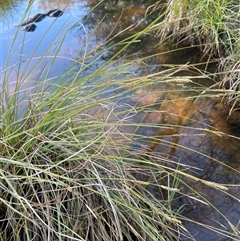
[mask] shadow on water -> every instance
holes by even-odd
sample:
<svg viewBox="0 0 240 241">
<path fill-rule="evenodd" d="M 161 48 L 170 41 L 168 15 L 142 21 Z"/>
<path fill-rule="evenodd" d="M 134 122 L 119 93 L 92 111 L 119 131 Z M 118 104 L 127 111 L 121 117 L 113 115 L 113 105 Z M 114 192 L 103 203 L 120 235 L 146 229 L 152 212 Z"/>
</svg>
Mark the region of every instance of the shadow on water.
<svg viewBox="0 0 240 241">
<path fill-rule="evenodd" d="M 135 75 L 144 75 L 167 69 L 169 65 L 184 65 L 191 62 L 193 66 L 177 74 L 188 80 L 186 84 L 161 82 L 146 88 L 138 89 L 125 100 L 133 106 L 143 107 L 143 111 L 131 119 L 135 123 L 141 122 L 153 124 L 154 128 L 138 128 L 130 131 L 146 136 L 144 143 L 148 147 L 142 151 L 158 153 L 173 161 L 171 165 L 177 166 L 179 162 L 184 165 L 180 167 L 185 172 L 208 181 L 227 184 L 229 190 L 224 192 L 211 188 L 198 181 L 185 180 L 186 184 L 180 184 L 179 188 L 182 194 L 177 194 L 173 204 L 173 208 L 182 208 L 182 215 L 197 222 L 203 223 L 205 225 L 198 225 L 194 222 L 184 221 L 186 227 L 197 241 L 208 240 L 208 241 L 225 240 L 223 236 L 203 226 L 213 226 L 217 230 L 223 230 L 232 232 L 230 222 L 239 228 L 240 212 L 240 189 L 238 185 L 240 181 L 240 161 L 239 142 L 240 132 L 235 127 L 228 125 L 221 115 L 221 100 L 214 100 L 210 97 L 195 98 L 199 92 L 198 87 L 209 86 L 215 81 L 209 78 L 195 78 L 200 73 L 204 73 L 206 65 L 198 66 L 193 64 L 198 62 L 199 57 L 195 49 L 187 49 L 176 51 L 169 45 L 157 46 L 158 38 L 143 36 L 120 57 L 135 58 L 151 55 L 152 57 L 146 59 L 146 64 L 150 67 L 142 69 L 137 66 L 133 70 Z M 148 5 L 141 1 L 113 1 L 115 5 L 109 1 L 88 13 L 91 6 L 95 6 L 96 0 L 79 2 L 69 1 L 63 16 L 56 21 L 52 19 L 45 19 L 39 23 L 36 31 L 28 33 L 22 32 L 15 44 L 19 45 L 24 38 L 28 39 L 28 47 L 23 50 L 22 56 L 23 66 L 34 51 L 35 56 L 39 56 L 46 51 L 46 45 L 55 38 L 64 24 L 72 27 L 58 54 L 59 59 L 56 63 L 56 67 L 52 67 L 48 77 L 61 75 L 62 71 L 71 63 L 71 57 L 82 48 L 86 47 L 86 33 L 94 33 L 87 41 L 88 50 L 95 49 L 100 43 L 112 41 L 116 43 L 133 35 L 152 21 L 151 16 L 145 19 L 145 10 L 155 1 L 150 1 Z M 6 53 L 9 48 L 8 42 L 14 35 L 14 26 L 21 21 L 22 16 L 14 16 L 15 19 L 3 24 L 1 41 L 3 48 L 2 59 L 3 63 L 7 61 Z M 39 0 L 34 3 L 32 11 L 33 14 L 55 8 L 62 9 L 66 7 L 65 1 L 52 1 L 48 3 Z M 105 52 L 93 68 L 96 68 L 114 55 L 121 48 L 117 45 Z M 54 22 L 54 26 L 35 51 L 34 39 L 45 33 Z M 25 10 L 28 4 L 25 0 L 20 12 Z M 13 84 L 16 77 L 13 71 L 10 77 Z M 97 22 L 102 23 L 93 32 Z M 31 68 L 35 63 L 30 63 L 26 68 Z M 10 61 L 19 61 L 16 56 Z M 202 197 L 196 196 L 196 192 L 201 193 Z M 80 59 L 84 51 L 80 51 L 79 57 Z M 197 197 L 203 202 L 196 202 Z M 18 8 L 21 2 L 16 1 Z M 237 240 L 237 235 L 231 240 Z M 188 240 L 183 236 L 181 240 Z M 153 195 L 159 196 L 158 192 Z M 212 64 L 213 70 L 216 66 Z M 208 205 L 207 201 L 213 205 Z"/>
</svg>

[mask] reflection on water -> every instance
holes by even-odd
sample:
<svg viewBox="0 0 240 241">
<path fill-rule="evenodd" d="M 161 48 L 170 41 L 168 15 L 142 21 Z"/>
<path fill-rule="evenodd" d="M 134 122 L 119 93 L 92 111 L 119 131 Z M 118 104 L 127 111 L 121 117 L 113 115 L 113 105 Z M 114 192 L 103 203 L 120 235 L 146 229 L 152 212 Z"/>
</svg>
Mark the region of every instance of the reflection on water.
<svg viewBox="0 0 240 241">
<path fill-rule="evenodd" d="M 26 98 L 31 95 L 31 89 L 34 89 L 43 79 L 46 84 L 45 88 L 50 84 L 63 82 L 67 80 L 71 81 L 70 72 L 66 75 L 62 75 L 67 68 L 72 64 L 72 57 L 81 56 L 83 52 L 78 47 L 83 46 L 82 39 L 73 37 L 74 32 L 70 30 L 79 18 L 79 16 L 72 16 L 70 11 L 75 6 L 78 11 L 78 15 L 83 16 L 87 10 L 86 2 L 82 7 L 82 4 L 75 5 L 75 2 L 69 3 L 69 9 L 65 9 L 67 5 L 65 1 L 61 3 L 58 1 L 52 1 L 44 6 L 45 1 L 34 1 L 33 5 L 29 6 L 27 1 L 14 1 L 12 5 L 5 8 L 6 10 L 11 9 L 1 16 L 2 23 L 1 34 L 1 71 L 6 69 L 4 76 L 0 81 L 0 88 L 5 90 L 10 94 L 14 92 L 18 87 L 19 83 L 24 91 L 19 91 L 19 99 Z M 55 8 L 64 10 L 64 14 L 55 15 Z M 15 27 L 28 19 L 29 19 L 26 26 Z M 79 34 L 86 35 L 82 28 L 80 28 Z M 25 15 L 25 10 L 30 7 L 29 14 Z M 19 109 L 26 108 L 19 105 Z M 31 18 L 32 15 L 36 17 Z"/>
<path fill-rule="evenodd" d="M 179 194 L 173 204 L 178 208 L 183 205 L 183 214 L 188 217 L 197 221 L 231 232 L 228 220 L 235 225 L 239 222 L 240 214 L 240 191 L 237 185 L 240 181 L 239 152 L 239 136 L 235 129 L 231 128 L 220 115 L 218 107 L 219 102 L 206 97 L 195 100 L 194 96 L 199 86 L 212 84 L 209 79 L 189 79 L 198 72 L 197 68 L 183 70 L 179 75 L 187 75 L 186 84 L 174 83 L 170 84 L 156 78 L 156 83 L 149 87 L 136 90 L 129 98 L 131 105 L 145 107 L 143 112 L 133 118 L 133 122 L 151 123 L 153 128 L 126 129 L 130 132 L 136 132 L 147 137 L 144 142 L 152 152 L 159 153 L 175 162 L 183 164 L 184 172 L 188 172 L 206 180 L 229 184 L 229 195 L 195 181 L 186 181 L 188 186 L 180 184 L 181 192 L 189 195 Z M 117 45 L 113 48 L 106 50 L 110 42 L 115 43 L 133 35 L 146 26 L 151 20 L 151 16 L 145 17 L 145 11 L 148 6 L 141 1 L 114 1 L 115 5 L 107 1 L 92 11 L 89 9 L 99 1 L 44 1 L 38 0 L 33 3 L 30 15 L 42 12 L 47 12 L 51 9 L 59 9 L 64 10 L 64 14 L 59 18 L 47 18 L 37 24 L 37 29 L 33 32 L 24 32 L 14 26 L 20 23 L 23 19 L 24 12 L 28 5 L 28 1 L 23 1 L 6 2 L 5 13 L 2 17 L 1 41 L 3 50 L 1 54 L 2 68 L 13 65 L 8 75 L 9 87 L 14 91 L 16 80 L 21 75 L 21 81 L 29 87 L 33 83 L 47 78 L 51 81 L 60 81 L 50 77 L 61 76 L 62 73 L 71 63 L 77 52 L 79 60 L 87 52 L 98 49 L 97 53 L 93 52 L 93 58 L 98 57 L 98 60 L 87 69 L 88 73 L 95 70 L 118 51 L 122 47 Z M 134 75 L 142 76 L 162 70 L 167 70 L 166 64 L 179 64 L 183 65 L 189 62 L 194 63 L 197 57 L 194 49 L 190 50 L 172 51 L 172 47 L 167 45 L 158 46 L 157 38 L 143 36 L 120 57 L 136 58 L 153 55 L 144 62 L 149 68 L 141 68 L 137 65 L 133 67 Z M 196 240 L 222 240 L 223 237 L 191 222 L 184 223 Z M 39 60 L 41 68 L 36 69 L 34 77 L 26 73 L 34 67 Z M 220 212 L 205 204 L 207 200 L 220 210 Z M 195 190 L 201 193 L 203 197 L 195 197 Z M 202 199 L 202 203 L 195 202 L 194 198 Z M 84 59 L 83 66 L 92 61 Z M 123 89 L 127 89 L 129 85 L 135 83 L 126 83 Z M 57 48 L 57 59 L 52 62 Z M 17 39 L 13 42 L 14 36 L 19 30 Z M 185 85 L 193 91 L 186 91 Z M 101 23 L 96 29 L 96 23 Z M 148 1 L 149 5 L 155 1 Z M 63 34 L 68 31 L 67 35 Z M 189 198 L 190 194 L 193 198 Z"/>
</svg>

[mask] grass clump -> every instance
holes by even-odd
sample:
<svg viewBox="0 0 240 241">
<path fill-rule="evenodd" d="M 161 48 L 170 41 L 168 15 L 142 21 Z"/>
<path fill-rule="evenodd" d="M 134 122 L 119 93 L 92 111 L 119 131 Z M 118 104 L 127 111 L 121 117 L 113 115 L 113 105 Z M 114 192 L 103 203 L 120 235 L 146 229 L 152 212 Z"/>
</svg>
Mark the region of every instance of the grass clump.
<svg viewBox="0 0 240 241">
<path fill-rule="evenodd" d="M 2 240 L 139 240 L 174 240 L 177 234 L 175 230 L 184 230 L 174 211 L 167 209 L 171 205 L 168 200 L 158 199 L 146 188 L 150 185 L 154 185 L 161 192 L 162 183 L 156 180 L 158 176 L 166 175 L 163 166 L 153 164 L 146 158 L 141 161 L 138 157 L 130 158 L 129 147 L 132 136 L 121 130 L 126 124 L 127 117 L 131 112 L 115 104 L 110 98 L 99 98 L 106 89 L 104 85 L 87 84 L 88 79 L 83 83 L 81 78 L 76 78 L 75 82 L 55 86 L 51 89 L 52 84 L 47 84 L 47 79 L 28 90 L 28 98 L 20 99 L 21 85 L 18 91 L 1 100 L 3 104 L 1 112 L 2 119 L 0 148 L 1 154 L 0 163 L 1 189 L 0 193 L 1 213 Z M 146 174 L 146 180 L 142 180 L 137 177 L 138 172 Z M 165 186 L 171 192 L 176 192 L 176 187 Z M 105 68 L 98 70 L 99 75 L 104 74 Z M 19 115 L 19 104 L 22 108 Z"/>
<path fill-rule="evenodd" d="M 224 92 L 223 102 L 225 106 L 225 113 L 229 122 L 232 122 L 232 124 L 239 125 L 239 120 L 238 122 L 239 117 L 238 112 L 240 104 L 239 96 L 240 98 L 239 91 L 240 91 L 239 86 L 240 86 L 239 77 L 240 77 L 239 72 L 240 65 L 239 58 L 239 54 L 235 53 L 237 54 L 234 54 L 230 55 L 222 60 L 220 66 L 223 72 L 221 73 L 222 79 L 220 85 Z M 233 113 L 235 114 L 231 117 L 230 117 Z"/>
<path fill-rule="evenodd" d="M 171 156 L 151 149 L 143 140 L 151 140 L 154 146 L 160 144 L 161 138 L 154 136 L 149 138 L 139 132 L 140 126 L 158 129 L 161 124 L 163 137 L 178 138 L 177 130 L 192 116 L 183 116 L 180 104 L 178 113 L 165 113 L 168 120 L 172 115 L 183 122 L 176 123 L 134 123 L 131 118 L 142 112 L 150 112 L 152 106 L 131 106 L 122 100 L 130 93 L 142 88 L 153 88 L 158 84 L 177 83 L 177 87 L 168 91 L 174 94 L 184 83 L 192 82 L 187 78 L 173 77 L 172 73 L 177 74 L 178 68 L 148 75 L 136 76 L 133 70 L 137 66 L 144 74 L 149 67 L 146 63 L 147 58 L 128 61 L 116 58 L 144 32 L 137 34 L 135 38 L 126 40 L 127 44 L 111 58 L 96 69 L 90 70 L 100 56 L 94 50 L 86 51 L 84 43 L 75 57 L 69 60 L 69 67 L 56 77 L 49 75 L 60 57 L 59 53 L 70 28 L 68 29 L 53 42 L 40 57 L 35 57 L 37 47 L 29 58 L 23 60 L 22 53 L 16 63 L 11 64 L 11 54 L 6 67 L 2 72 L 3 78 L 1 89 L 0 169 L 0 225 L 1 229 L 0 240 L 114 240 L 118 241 L 141 240 L 179 240 L 184 237 L 194 239 L 184 227 L 183 221 L 192 221 L 181 215 L 185 204 L 179 207 L 173 205 L 176 197 L 183 196 L 208 206 L 210 202 L 188 185 L 187 181 L 198 182 L 224 192 L 228 190 L 225 185 L 213 183 L 195 176 L 187 172 L 191 167 L 172 160 Z M 178 148 L 199 153 L 193 149 L 184 147 L 166 139 L 162 145 L 170 149 L 170 154 Z M 228 231 L 222 232 L 225 237 L 238 236 L 234 228 L 235 234 Z M 185 194 L 179 187 L 185 186 L 191 190 L 191 194 Z M 12 72 L 17 73 L 14 84 L 9 79 Z M 173 103 L 170 97 L 165 105 Z M 106 46 L 102 45 L 95 48 L 99 50 Z M 187 97 L 181 97 L 184 101 L 188 102 Z M 163 131 L 171 129 L 170 134 Z M 26 44 L 24 39 L 21 48 Z M 164 94 L 168 94 L 167 90 L 163 90 Z M 41 44 L 43 37 L 37 46 Z M 176 101 L 180 102 L 180 96 Z M 210 225 L 209 229 L 215 229 Z"/>
<path fill-rule="evenodd" d="M 217 0 L 199 1 L 190 1 L 186 0 L 182 1 L 176 0 L 171 0 L 166 3 L 166 9 L 164 22 L 156 25 L 160 33 L 163 38 L 170 35 L 174 42 L 181 43 L 188 46 L 197 46 L 203 53 L 203 55 L 210 56 L 225 56 L 232 52 L 234 44 L 239 38 L 239 32 L 237 27 L 239 24 L 239 19 L 238 2 L 236 1 Z"/>
<path fill-rule="evenodd" d="M 87 52 L 82 48 L 73 59 L 69 59 L 69 67 L 57 76 L 51 76 L 51 72 L 60 57 L 59 53 L 69 30 L 68 28 L 55 40 L 47 46 L 45 51 L 40 57 L 36 57 L 38 48 L 34 49 L 30 57 L 24 58 L 23 50 L 26 43 L 24 35 L 20 48 L 18 43 L 19 57 L 14 64 L 11 63 L 14 52 L 9 53 L 6 67 L 2 70 L 1 101 L 0 175 L 1 179 L 0 189 L 1 225 L 0 240 L 135 240 L 174 240 L 177 236 L 177 230 L 185 232 L 176 212 L 169 209 L 171 200 L 158 199 L 146 188 L 152 184 L 161 192 L 163 184 L 156 180 L 158 176 L 166 175 L 163 165 L 155 165 L 146 158 L 141 161 L 139 156 L 130 157 L 129 147 L 134 135 L 123 130 L 129 125 L 128 119 L 137 112 L 126 104 L 117 103 L 124 94 L 131 91 L 122 89 L 123 83 L 128 82 L 133 62 L 112 61 L 91 72 L 90 68 L 96 61 L 93 50 Z M 164 186 L 170 192 L 175 192 L 177 187 Z M 145 173 L 145 180 L 138 179 L 138 173 Z M 16 73 L 14 82 L 9 81 L 12 73 Z M 44 40 L 43 36 L 36 46 L 40 46 Z M 13 50 L 15 45 L 13 40 L 12 45 Z"/>
<path fill-rule="evenodd" d="M 158 32 L 158 35 L 163 39 L 167 38 L 179 47 L 197 48 L 200 52 L 198 57 L 209 61 L 214 59 L 220 66 L 216 80 L 221 82 L 220 86 L 226 94 L 224 98 L 226 104 L 226 112 L 231 113 L 233 109 L 238 109 L 239 96 L 238 92 L 239 88 L 238 74 L 239 66 L 239 42 L 240 38 L 239 25 L 240 21 L 239 2 L 234 0 L 229 1 L 225 0 L 215 0 L 193 1 L 186 0 L 182 1 L 176 0 L 172 0 L 165 3 L 165 12 L 164 19 L 161 23 L 155 24 L 152 29 Z"/>
</svg>

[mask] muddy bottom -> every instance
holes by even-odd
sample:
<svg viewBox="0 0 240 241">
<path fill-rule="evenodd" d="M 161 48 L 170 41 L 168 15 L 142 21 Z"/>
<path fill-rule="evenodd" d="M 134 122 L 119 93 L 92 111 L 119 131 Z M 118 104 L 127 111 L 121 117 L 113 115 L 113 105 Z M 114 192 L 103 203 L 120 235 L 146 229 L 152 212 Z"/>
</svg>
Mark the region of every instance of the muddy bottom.
<svg viewBox="0 0 240 241">
<path fill-rule="evenodd" d="M 134 95 L 133 102 L 139 106 L 150 106 L 155 104 L 155 110 L 149 111 L 141 116 L 143 123 L 150 123 L 156 128 L 140 128 L 137 133 L 146 135 L 149 139 L 146 150 L 160 155 L 171 161 L 171 168 L 175 162 L 175 167 L 184 172 L 192 175 L 205 181 L 195 180 L 191 180 L 185 177 L 178 187 L 180 191 L 175 197 L 173 204 L 173 208 L 177 209 L 181 208 L 185 227 L 193 237 L 181 237 L 180 240 L 195 240 L 199 241 L 206 240 L 210 241 L 223 240 L 240 240 L 240 207 L 239 203 L 240 197 L 240 176 L 239 129 L 228 124 L 221 114 L 219 107 L 222 101 L 209 98 L 203 98 L 195 99 L 179 90 L 177 88 L 167 87 L 168 91 L 163 95 L 163 86 L 158 86 L 159 92 L 155 85 L 154 90 L 137 90 Z M 223 184 L 225 189 L 215 188 L 207 181 Z M 154 193 L 156 197 L 160 193 Z M 224 233 L 225 235 L 217 233 L 219 232 Z"/>
</svg>

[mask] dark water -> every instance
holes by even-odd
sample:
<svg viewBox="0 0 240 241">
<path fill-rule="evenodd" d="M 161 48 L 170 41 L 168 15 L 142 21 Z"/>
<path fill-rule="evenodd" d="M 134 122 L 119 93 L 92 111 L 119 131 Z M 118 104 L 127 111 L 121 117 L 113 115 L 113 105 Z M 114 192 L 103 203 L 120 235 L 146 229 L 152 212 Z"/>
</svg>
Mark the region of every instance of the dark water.
<svg viewBox="0 0 240 241">
<path fill-rule="evenodd" d="M 156 128 L 152 129 L 140 129 L 137 133 L 148 135 L 151 139 L 154 135 L 154 141 L 149 146 L 152 152 L 159 153 L 174 162 L 178 165 L 178 169 L 205 180 L 228 184 L 228 190 L 222 192 L 206 185 L 200 181 L 184 179 L 186 184 L 179 184 L 182 195 L 178 194 L 174 202 L 175 208 L 184 207 L 184 215 L 189 218 L 199 222 L 203 222 L 205 226 L 212 225 L 217 229 L 231 232 L 231 228 L 229 222 L 233 224 L 237 227 L 236 235 L 230 239 L 226 239 L 221 235 L 190 222 L 185 222 L 186 226 L 196 240 L 238 240 L 239 222 L 240 214 L 239 201 L 240 193 L 239 184 L 240 180 L 239 153 L 239 138 L 235 136 L 238 131 L 228 125 L 224 119 L 219 115 L 219 103 L 215 102 L 211 99 L 197 101 L 182 99 L 182 92 L 167 93 L 159 104 L 158 111 L 148 113 L 143 117 L 143 121 L 155 125 L 161 123 L 167 123 L 169 128 L 159 126 L 156 134 Z M 150 95 L 148 100 L 144 97 L 143 103 L 154 101 L 157 97 L 151 98 Z M 207 204 L 208 201 L 219 210 L 216 210 Z M 165 166 L 173 167 L 172 161 Z M 195 191 L 200 192 L 201 196 L 195 193 Z M 183 237 L 182 240 L 191 240 Z M 203 201 L 198 203 L 196 199 Z"/>
<path fill-rule="evenodd" d="M 204 71 L 204 64 L 180 72 L 176 75 L 185 76 L 185 80 L 192 80 L 192 83 L 186 83 L 188 90 L 192 87 L 192 91 L 186 91 L 185 84 L 157 82 L 150 87 L 139 89 L 129 95 L 126 101 L 133 106 L 141 106 L 149 109 L 133 117 L 132 121 L 136 123 L 141 122 L 153 124 L 154 128 L 139 128 L 133 131 L 146 136 L 144 142 L 152 152 L 160 153 L 171 160 L 182 164 L 179 168 L 184 171 L 204 180 L 227 184 L 228 190 L 222 192 L 208 186 L 197 180 L 191 182 L 186 180 L 187 185 L 180 184 L 181 192 L 189 195 L 177 195 L 174 204 L 176 209 L 183 205 L 183 215 L 196 221 L 204 223 L 203 226 L 197 225 L 193 222 L 184 222 L 185 226 L 197 241 L 208 240 L 239 240 L 240 212 L 240 166 L 239 141 L 240 133 L 237 127 L 229 125 L 221 115 L 222 111 L 221 101 L 215 99 L 211 96 L 197 99 L 193 97 L 198 94 L 197 87 L 210 86 L 214 81 L 208 78 L 196 78 L 200 71 Z M 73 63 L 72 58 L 78 56 L 81 60 L 85 53 L 89 52 L 113 36 L 117 34 L 115 41 L 119 41 L 137 32 L 151 21 L 151 17 L 143 21 L 146 8 L 152 3 L 145 1 L 116 1 L 115 5 L 107 1 L 94 11 L 90 11 L 97 1 L 43 1 L 37 0 L 32 6 L 30 14 L 45 13 L 52 9 L 59 9 L 65 12 L 60 18 L 45 17 L 41 22 L 36 23 L 36 29 L 32 32 L 26 32 L 16 27 L 23 19 L 23 15 L 28 6 L 28 1 L 6 1 L 3 5 L 3 14 L 1 14 L 1 69 L 11 66 L 8 79 L 10 90 L 15 88 L 16 79 L 21 75 L 22 82 L 29 86 L 35 81 L 39 81 L 47 77 L 51 81 L 64 81 L 70 77 L 58 77 Z M 137 65 L 132 67 L 135 74 L 141 76 L 163 70 L 165 64 L 182 65 L 199 61 L 199 53 L 194 49 L 186 49 L 179 51 L 170 51 L 174 48 L 168 45 L 160 46 L 156 45 L 158 38 L 143 37 L 141 41 L 132 46 L 126 55 L 128 59 L 146 55 L 153 55 L 146 62 L 149 68 L 141 68 Z M 105 51 L 104 45 L 92 54 L 99 59 L 90 68 L 86 68 L 86 74 L 94 71 L 118 51 L 118 47 Z M 216 232 L 210 231 L 204 226 L 211 225 L 217 230 L 232 233 L 231 223 L 237 228 L 232 238 L 228 239 Z M 39 60 L 43 67 L 36 70 L 30 81 L 28 73 Z M 52 65 L 51 60 L 54 52 L 59 45 L 57 58 Z M 77 68 L 81 68 L 88 64 L 87 59 L 83 62 L 76 63 Z M 136 23 L 140 23 L 121 34 L 125 28 Z M 207 204 L 208 201 L 219 210 L 216 210 Z M 197 197 L 195 191 L 200 192 L 203 196 Z M 180 240 L 189 240 L 182 236 Z M 17 61 L 21 65 L 14 66 Z M 195 198 L 199 199 L 203 202 L 197 202 Z M 94 27 L 101 22 L 98 28 Z M 165 124 L 164 129 L 160 124 Z M 15 40 L 17 30 L 19 32 Z M 154 142 L 150 140 L 154 136 Z"/>
</svg>

